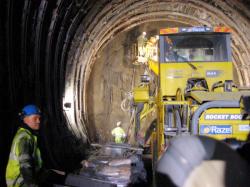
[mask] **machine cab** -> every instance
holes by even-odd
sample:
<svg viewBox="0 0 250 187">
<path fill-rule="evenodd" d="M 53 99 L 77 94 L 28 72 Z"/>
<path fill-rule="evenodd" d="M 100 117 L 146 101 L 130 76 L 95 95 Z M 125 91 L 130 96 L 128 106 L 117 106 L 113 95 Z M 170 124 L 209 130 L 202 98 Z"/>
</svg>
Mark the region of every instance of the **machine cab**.
<svg viewBox="0 0 250 187">
<path fill-rule="evenodd" d="M 229 29 L 225 28 L 218 27 L 214 29 L 207 27 L 192 27 L 190 28 L 181 28 L 161 29 L 160 34 L 160 62 L 164 63 L 165 62 L 170 62 L 168 63 L 175 62 L 226 62 L 231 61 L 231 55 L 230 36 Z"/>
<path fill-rule="evenodd" d="M 176 97 L 176 90 L 181 90 L 183 96 L 187 87 L 187 83 L 189 79 L 205 79 L 207 83 L 207 91 L 212 90 L 212 88 L 215 83 L 220 81 L 225 82 L 229 80 L 233 80 L 233 70 L 231 56 L 230 29 L 225 27 L 217 27 L 213 28 L 207 27 L 190 27 L 186 28 L 171 28 L 161 29 L 160 32 L 159 41 L 160 85 L 163 98 Z"/>
</svg>

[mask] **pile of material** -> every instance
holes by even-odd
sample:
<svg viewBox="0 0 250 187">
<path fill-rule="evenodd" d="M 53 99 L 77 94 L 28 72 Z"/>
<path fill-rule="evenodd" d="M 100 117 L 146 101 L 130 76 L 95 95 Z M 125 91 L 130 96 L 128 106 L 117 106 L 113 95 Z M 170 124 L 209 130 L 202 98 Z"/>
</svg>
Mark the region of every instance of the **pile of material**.
<svg viewBox="0 0 250 187">
<path fill-rule="evenodd" d="M 78 177 L 81 177 L 93 180 L 98 184 L 98 181 L 102 183 L 100 186 L 103 186 L 103 183 L 112 184 L 112 186 L 118 186 L 120 187 L 131 186 L 139 183 L 146 182 L 146 172 L 144 168 L 144 165 L 141 158 L 142 154 L 142 149 L 133 147 L 129 145 L 125 144 L 107 144 L 92 152 L 91 157 L 86 161 L 84 161 L 84 167 L 77 173 Z M 68 182 L 68 185 L 72 185 L 72 182 Z"/>
</svg>

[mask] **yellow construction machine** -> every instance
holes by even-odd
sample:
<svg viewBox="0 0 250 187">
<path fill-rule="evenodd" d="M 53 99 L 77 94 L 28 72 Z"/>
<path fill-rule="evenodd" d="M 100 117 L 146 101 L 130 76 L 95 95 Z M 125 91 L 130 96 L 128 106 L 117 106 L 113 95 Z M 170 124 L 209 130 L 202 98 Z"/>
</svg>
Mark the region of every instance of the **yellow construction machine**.
<svg viewBox="0 0 250 187">
<path fill-rule="evenodd" d="M 150 140 L 154 158 L 156 161 L 161 153 L 168 145 L 168 140 L 174 136 L 184 134 L 188 134 L 209 136 L 220 140 L 242 142 L 246 140 L 250 130 L 249 126 L 250 120 L 242 120 L 239 101 L 242 96 L 250 95 L 250 91 L 237 88 L 233 81 L 233 66 L 231 52 L 231 39 L 230 28 L 224 27 L 217 27 L 213 28 L 204 26 L 205 27 L 169 28 L 161 29 L 158 37 L 155 37 L 158 41 L 154 49 L 152 43 L 148 40 L 140 44 L 140 54 L 144 54 L 139 57 L 146 68 L 146 72 L 141 78 L 141 84 L 133 89 L 134 102 L 136 106 L 135 125 L 136 127 L 135 134 L 136 139 L 144 125 L 146 117 L 155 111 L 155 122 L 151 119 L 151 125 L 147 127 L 150 132 Z"/>
</svg>

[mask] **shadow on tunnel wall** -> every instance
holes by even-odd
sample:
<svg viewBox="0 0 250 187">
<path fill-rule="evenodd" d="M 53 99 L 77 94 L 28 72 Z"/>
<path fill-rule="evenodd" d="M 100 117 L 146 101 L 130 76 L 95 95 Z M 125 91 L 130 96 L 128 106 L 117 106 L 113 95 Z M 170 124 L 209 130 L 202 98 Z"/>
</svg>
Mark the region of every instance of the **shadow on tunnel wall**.
<svg viewBox="0 0 250 187">
<path fill-rule="evenodd" d="M 87 157 L 88 153 L 89 143 L 83 143 L 81 139 L 77 138 L 75 134 L 68 129 L 66 120 L 62 115 L 60 120 L 55 120 L 52 115 L 51 117 L 48 113 L 44 112 L 43 117 L 42 126 L 40 136 L 40 145 L 43 158 L 45 162 L 45 168 L 56 168 L 60 170 L 69 172 L 81 167 L 80 162 Z M 63 110 L 59 113 L 63 114 Z"/>
<path fill-rule="evenodd" d="M 0 164 L 0 186 L 5 187 L 5 171 L 12 139 L 17 129 L 19 123 L 18 114 L 24 105 L 32 103 L 40 107 L 43 112 L 43 122 L 40 142 L 45 166 L 49 168 L 56 168 L 69 171 L 77 167 L 78 163 L 85 155 L 85 146 L 68 128 L 67 123 L 64 117 L 62 108 L 62 101 L 65 82 L 65 67 L 67 62 L 68 52 L 75 33 L 82 19 L 93 5 L 93 2 L 89 2 L 82 0 L 53 0 L 49 1 L 45 0 L 23 0 L 19 1 L 11 0 L 2 0 L 0 3 L 0 93 L 0 125 L 0 141 L 1 145 Z M 83 9 L 87 11 L 79 11 Z"/>
</svg>

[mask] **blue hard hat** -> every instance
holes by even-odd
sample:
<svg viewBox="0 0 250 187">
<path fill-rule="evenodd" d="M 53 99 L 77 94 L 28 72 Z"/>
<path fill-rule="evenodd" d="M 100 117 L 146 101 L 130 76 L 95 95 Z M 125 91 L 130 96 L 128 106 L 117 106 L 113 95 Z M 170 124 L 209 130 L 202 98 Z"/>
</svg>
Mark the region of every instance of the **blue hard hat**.
<svg viewBox="0 0 250 187">
<path fill-rule="evenodd" d="M 23 117 L 31 115 L 36 115 L 34 114 L 40 115 L 41 113 L 40 109 L 36 106 L 31 104 L 32 105 L 26 105 L 22 110 L 21 116 Z"/>
</svg>

